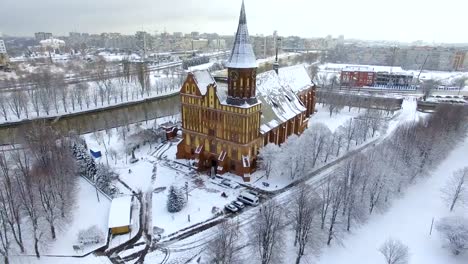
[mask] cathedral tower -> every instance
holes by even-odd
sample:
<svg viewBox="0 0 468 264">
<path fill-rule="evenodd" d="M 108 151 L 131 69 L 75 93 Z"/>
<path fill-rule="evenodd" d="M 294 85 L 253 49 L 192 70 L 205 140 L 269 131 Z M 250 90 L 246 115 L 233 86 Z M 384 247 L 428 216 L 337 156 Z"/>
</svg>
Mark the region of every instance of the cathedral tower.
<svg viewBox="0 0 468 264">
<path fill-rule="evenodd" d="M 242 105 L 247 104 L 251 105 L 257 103 L 256 92 L 256 76 L 257 64 L 248 32 L 246 16 L 244 2 L 242 2 L 238 28 L 236 34 L 232 51 L 230 58 L 227 64 L 228 72 L 228 94 L 227 103 L 233 105 Z"/>
</svg>

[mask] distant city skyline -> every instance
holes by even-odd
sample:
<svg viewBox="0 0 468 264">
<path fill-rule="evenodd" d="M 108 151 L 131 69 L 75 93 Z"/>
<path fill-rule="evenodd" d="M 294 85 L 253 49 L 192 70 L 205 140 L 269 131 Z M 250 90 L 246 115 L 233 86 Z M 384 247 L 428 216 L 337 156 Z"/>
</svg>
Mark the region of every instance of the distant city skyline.
<svg viewBox="0 0 468 264">
<path fill-rule="evenodd" d="M 307 0 L 284 1 L 280 0 L 245 0 L 249 29 L 252 35 L 260 34 L 271 35 L 275 29 L 282 36 L 319 37 L 344 35 L 347 39 L 380 40 L 410 42 L 421 40 L 427 42 L 450 43 L 468 43 L 468 35 L 457 29 L 464 24 L 465 12 L 468 7 L 468 3 L 457 0 L 434 1 L 412 0 L 395 0 L 391 2 L 374 0 L 339 0 L 318 2 Z M 146 31 L 152 34 L 156 32 L 181 32 L 188 33 L 194 31 L 227 35 L 233 35 L 237 24 L 241 0 L 230 1 L 208 0 L 173 0 L 169 1 L 155 0 L 102 0 L 96 1 L 90 0 L 72 1 L 54 0 L 3 0 L 0 16 L 0 33 L 16 36 L 31 36 L 40 31 L 51 32 L 55 35 L 66 35 L 70 32 L 85 32 L 89 33 L 118 32 L 124 34 L 133 34 L 137 31 Z"/>
</svg>

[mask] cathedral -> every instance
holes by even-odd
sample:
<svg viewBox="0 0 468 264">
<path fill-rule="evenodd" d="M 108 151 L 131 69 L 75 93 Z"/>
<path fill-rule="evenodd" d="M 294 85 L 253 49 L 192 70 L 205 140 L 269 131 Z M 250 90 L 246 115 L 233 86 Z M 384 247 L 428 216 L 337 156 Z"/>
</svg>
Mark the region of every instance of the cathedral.
<svg viewBox="0 0 468 264">
<path fill-rule="evenodd" d="M 197 71 L 189 73 L 180 91 L 182 128 L 182 139 L 177 148 L 177 159 L 191 159 L 199 170 L 210 170 L 220 174 L 230 172 L 241 176 L 245 182 L 250 181 L 250 174 L 256 169 L 257 157 L 260 148 L 270 143 L 281 144 L 292 134 L 300 134 L 307 128 L 308 120 L 315 110 L 315 88 L 304 65 L 281 68 L 277 67 L 270 71 L 257 74 L 257 63 L 249 37 L 244 3 L 242 3 L 238 27 L 231 54 L 226 66 L 228 73 L 227 82 L 216 82 L 208 71 Z"/>
</svg>

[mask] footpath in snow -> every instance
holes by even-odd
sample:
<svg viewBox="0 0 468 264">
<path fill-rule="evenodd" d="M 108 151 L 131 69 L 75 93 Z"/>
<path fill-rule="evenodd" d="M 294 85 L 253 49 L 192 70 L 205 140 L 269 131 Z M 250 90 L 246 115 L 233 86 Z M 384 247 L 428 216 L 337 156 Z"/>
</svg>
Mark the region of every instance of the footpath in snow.
<svg viewBox="0 0 468 264">
<path fill-rule="evenodd" d="M 439 233 L 434 229 L 431 236 L 429 235 L 432 219 L 438 220 L 452 214 L 464 214 L 468 216 L 468 210 L 460 206 L 450 214 L 448 207 L 441 198 L 441 189 L 453 172 L 468 165 L 467 155 L 468 151 L 468 138 L 464 139 L 441 164 L 433 174 L 410 187 L 402 198 L 394 201 L 390 209 L 385 213 L 372 216 L 369 222 L 345 238 L 342 246 L 338 245 L 325 249 L 318 263 L 323 264 L 341 264 L 384 263 L 384 259 L 378 249 L 388 238 L 398 239 L 409 247 L 411 264 L 468 264 L 468 254 L 453 256 L 449 250 L 443 247 L 443 241 Z"/>
</svg>

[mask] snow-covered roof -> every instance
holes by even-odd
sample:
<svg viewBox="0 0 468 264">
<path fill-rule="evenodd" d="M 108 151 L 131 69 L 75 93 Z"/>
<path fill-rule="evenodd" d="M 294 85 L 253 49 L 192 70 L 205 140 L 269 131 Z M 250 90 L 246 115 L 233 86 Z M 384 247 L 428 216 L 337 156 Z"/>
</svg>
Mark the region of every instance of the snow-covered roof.
<svg viewBox="0 0 468 264">
<path fill-rule="evenodd" d="M 108 224 L 109 228 L 121 227 L 130 225 L 131 207 L 131 203 L 132 197 L 130 196 L 124 196 L 117 198 L 113 199 L 111 204 L 109 216 L 109 220 Z"/>
<path fill-rule="evenodd" d="M 48 39 L 42 40 L 40 42 L 41 45 L 65 45 L 65 41 L 58 39 L 50 38 L 52 39 Z"/>
<path fill-rule="evenodd" d="M 274 70 L 266 72 L 257 75 L 257 91 L 256 96 L 258 103 L 262 103 L 261 128 L 260 126 L 261 133 L 265 133 L 296 116 L 306 110 L 304 106 L 297 96 L 298 92 L 308 88 L 313 84 L 303 64 L 296 66 L 281 68 L 278 75 Z M 221 82 L 217 84 L 208 71 L 198 71 L 193 73 L 194 79 L 203 95 L 206 94 L 207 87 L 211 84 L 216 85 L 217 97 L 221 104 L 226 105 L 228 84 Z M 252 105 L 246 104 L 237 107 L 251 107 Z"/>
<path fill-rule="evenodd" d="M 375 71 L 371 68 L 366 66 L 350 66 L 343 68 L 342 71 L 349 72 L 373 72 Z"/>
<path fill-rule="evenodd" d="M 206 70 L 202 70 L 200 71 L 196 71 L 192 72 L 194 79 L 202 95 L 205 95 L 207 91 L 207 87 L 211 84 L 216 84 L 215 80 L 213 78 L 210 73 Z"/>
<path fill-rule="evenodd" d="M 345 64 L 328 63 L 320 66 L 321 70 L 346 71 L 362 71 L 383 72 L 395 72 L 393 73 L 402 72 L 406 72 L 400 67 L 392 66 L 370 65 Z"/>
<path fill-rule="evenodd" d="M 280 68 L 278 72 L 280 83 L 283 86 L 288 88 L 296 93 L 309 88 L 312 84 L 311 78 L 307 72 L 305 65 L 301 64 L 302 65 L 298 65 L 282 68 Z"/>
<path fill-rule="evenodd" d="M 237 32 L 235 38 L 234 45 L 231 54 L 231 56 L 227 63 L 227 68 L 256 68 L 257 64 L 253 49 L 248 32 L 246 16 L 244 2 L 242 4 Z"/>
<path fill-rule="evenodd" d="M 261 128 L 260 126 L 261 133 L 265 133 L 278 126 L 278 125 L 287 121 L 306 110 L 305 108 L 296 95 L 290 88 L 291 84 L 284 82 L 285 85 L 281 84 L 279 76 L 273 70 L 257 75 L 257 98 L 262 104 Z"/>
</svg>

